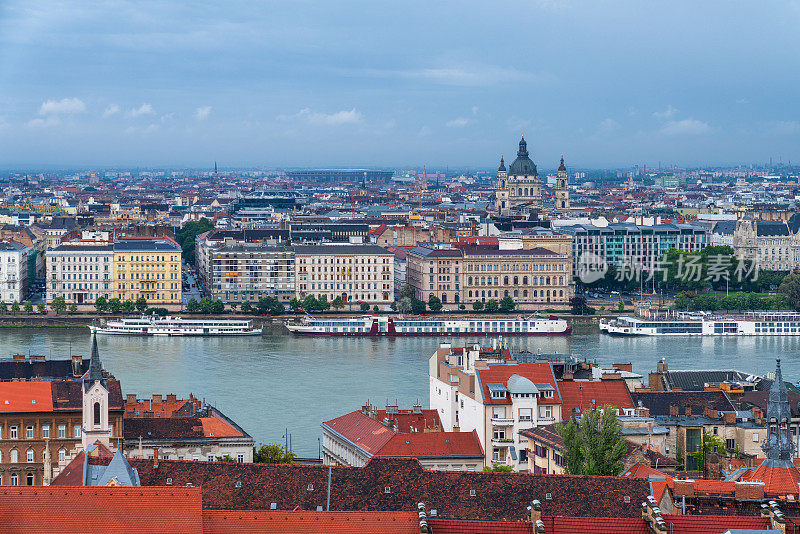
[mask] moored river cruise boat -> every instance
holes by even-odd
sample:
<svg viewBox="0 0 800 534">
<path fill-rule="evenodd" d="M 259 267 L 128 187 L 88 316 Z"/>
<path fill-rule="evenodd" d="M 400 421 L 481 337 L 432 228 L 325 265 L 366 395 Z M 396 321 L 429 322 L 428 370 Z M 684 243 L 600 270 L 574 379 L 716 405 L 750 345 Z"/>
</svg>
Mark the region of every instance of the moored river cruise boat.
<svg viewBox="0 0 800 534">
<path fill-rule="evenodd" d="M 500 317 L 496 316 L 448 317 L 386 316 L 366 315 L 359 317 L 318 317 L 306 316 L 298 321 L 287 321 L 284 326 L 294 334 L 309 335 L 354 336 L 469 336 L 492 335 L 521 336 L 546 335 L 568 335 L 572 330 L 566 320 L 553 316 L 546 317 L 530 316 Z"/>
<path fill-rule="evenodd" d="M 624 316 L 613 319 L 602 319 L 599 325 L 600 331 L 610 335 L 628 336 L 800 336 L 800 314 L 792 311 L 764 311 L 762 312 L 749 312 L 739 315 L 722 315 L 700 312 L 687 312 L 666 316 L 643 317 L 633 316 Z"/>
<path fill-rule="evenodd" d="M 161 317 L 144 315 L 137 318 L 124 318 L 106 321 L 102 324 L 93 324 L 89 326 L 92 334 L 130 335 L 151 336 L 232 336 L 261 335 L 261 328 L 254 328 L 252 320 L 240 319 L 191 319 L 169 316 Z"/>
</svg>

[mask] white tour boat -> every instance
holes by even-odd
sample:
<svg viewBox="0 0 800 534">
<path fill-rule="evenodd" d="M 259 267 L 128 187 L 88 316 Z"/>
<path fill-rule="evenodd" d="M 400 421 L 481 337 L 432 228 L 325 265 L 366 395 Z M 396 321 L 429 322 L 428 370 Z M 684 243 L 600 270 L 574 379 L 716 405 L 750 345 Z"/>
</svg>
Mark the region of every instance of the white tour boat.
<svg viewBox="0 0 800 534">
<path fill-rule="evenodd" d="M 192 319 L 168 316 L 163 317 L 143 315 L 137 318 L 124 318 L 106 321 L 102 325 L 94 324 L 89 326 L 92 334 L 134 335 L 153 336 L 230 336 L 261 335 L 262 328 L 254 328 L 252 320 L 238 319 Z"/>
<path fill-rule="evenodd" d="M 495 316 L 448 317 L 388 316 L 365 315 L 360 317 L 318 317 L 306 316 L 300 321 L 287 321 L 284 326 L 294 334 L 342 336 L 471 336 L 494 335 L 519 336 L 546 335 L 565 335 L 571 333 L 571 328 L 567 321 L 554 316 L 545 317 L 531 316 L 500 317 Z"/>
<path fill-rule="evenodd" d="M 792 311 L 761 311 L 759 312 L 749 312 L 739 315 L 722 315 L 700 312 L 681 312 L 668 316 L 656 316 L 652 318 L 633 316 L 624 316 L 613 319 L 601 319 L 600 324 L 600 331 L 611 335 L 632 336 L 800 336 L 800 314 Z"/>
</svg>

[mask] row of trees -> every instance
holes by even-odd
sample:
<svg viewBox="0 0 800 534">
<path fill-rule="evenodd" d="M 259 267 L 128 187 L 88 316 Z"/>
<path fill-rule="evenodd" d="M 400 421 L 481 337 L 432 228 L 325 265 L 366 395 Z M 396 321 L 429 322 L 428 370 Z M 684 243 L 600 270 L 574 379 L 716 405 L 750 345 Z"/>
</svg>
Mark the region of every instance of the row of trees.
<svg viewBox="0 0 800 534">
<path fill-rule="evenodd" d="M 681 292 L 675 297 L 674 307 L 679 310 L 698 311 L 715 311 L 720 310 L 727 311 L 750 310 L 785 309 L 792 309 L 800 311 L 800 274 L 794 273 L 784 275 L 775 295 L 765 296 L 755 292 L 737 292 L 724 295 L 709 293 L 701 293 L 690 291 Z"/>
<path fill-rule="evenodd" d="M 396 303 L 393 303 L 392 308 L 404 313 L 423 314 L 428 310 L 434 313 L 438 313 L 444 308 L 440 298 L 434 295 L 430 296 L 427 303 L 415 297 L 414 288 L 407 283 L 402 289 L 399 295 Z M 499 300 L 491 299 L 485 302 L 481 301 L 476 301 L 472 303 L 472 309 L 477 312 L 484 311 L 488 313 L 503 312 L 511 312 L 516 308 L 516 304 L 511 297 L 506 296 Z M 463 310 L 467 307 L 463 304 L 459 304 L 459 309 Z"/>
<path fill-rule="evenodd" d="M 196 236 L 200 234 L 214 229 L 214 226 L 205 217 L 196 222 L 188 222 L 175 233 L 176 242 L 182 247 L 182 257 L 184 261 L 191 264 L 195 263 Z"/>
<path fill-rule="evenodd" d="M 10 305 L 4 302 L 0 302 L 0 312 L 4 313 L 9 311 L 13 312 L 17 312 L 24 311 L 28 313 L 34 313 L 34 306 L 31 302 L 27 301 L 20 303 L 17 301 L 13 301 Z M 35 306 L 40 314 L 45 311 L 45 304 L 41 303 Z"/>
</svg>

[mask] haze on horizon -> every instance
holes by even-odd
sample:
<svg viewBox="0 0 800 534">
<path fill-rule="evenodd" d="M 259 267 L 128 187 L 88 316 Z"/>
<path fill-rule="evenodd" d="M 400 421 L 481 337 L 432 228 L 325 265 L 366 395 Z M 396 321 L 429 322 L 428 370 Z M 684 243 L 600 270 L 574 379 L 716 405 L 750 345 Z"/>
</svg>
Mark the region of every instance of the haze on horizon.
<svg viewBox="0 0 800 534">
<path fill-rule="evenodd" d="M 0 4 L 0 167 L 178 165 L 209 167 L 214 159 L 224 166 L 390 166 L 412 165 L 492 168 L 502 152 L 511 160 L 523 130 L 535 163 L 552 169 L 563 152 L 570 166 L 605 167 L 639 163 L 693 165 L 731 164 L 800 159 L 800 109 L 796 96 L 800 72 L 800 1 L 767 3 L 680 0 L 671 2 L 553 0 L 494 2 L 380 2 L 361 0 L 243 2 L 110 0 L 97 3 L 9 0 Z"/>
</svg>

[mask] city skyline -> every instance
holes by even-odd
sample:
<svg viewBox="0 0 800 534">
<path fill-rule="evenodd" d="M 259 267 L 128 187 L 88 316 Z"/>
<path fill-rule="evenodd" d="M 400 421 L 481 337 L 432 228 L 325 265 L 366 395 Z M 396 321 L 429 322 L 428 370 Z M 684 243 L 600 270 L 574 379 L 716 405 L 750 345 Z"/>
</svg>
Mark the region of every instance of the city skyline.
<svg viewBox="0 0 800 534">
<path fill-rule="evenodd" d="M 91 9 L 47 2 L 9 2 L 0 11 L 0 166 L 7 168 L 96 166 L 205 167 L 215 158 L 227 167 L 397 167 L 413 165 L 490 168 L 500 155 L 512 156 L 521 132 L 526 134 L 532 159 L 543 168 L 555 168 L 563 152 L 570 167 L 609 168 L 661 161 L 690 167 L 799 159 L 800 113 L 791 96 L 797 80 L 798 3 L 780 2 L 765 10 L 759 6 L 682 2 L 644 8 L 636 2 L 512 2 L 501 6 L 405 4 L 402 10 L 355 1 L 343 3 L 271 3 L 256 7 L 243 4 L 107 2 Z"/>
</svg>

